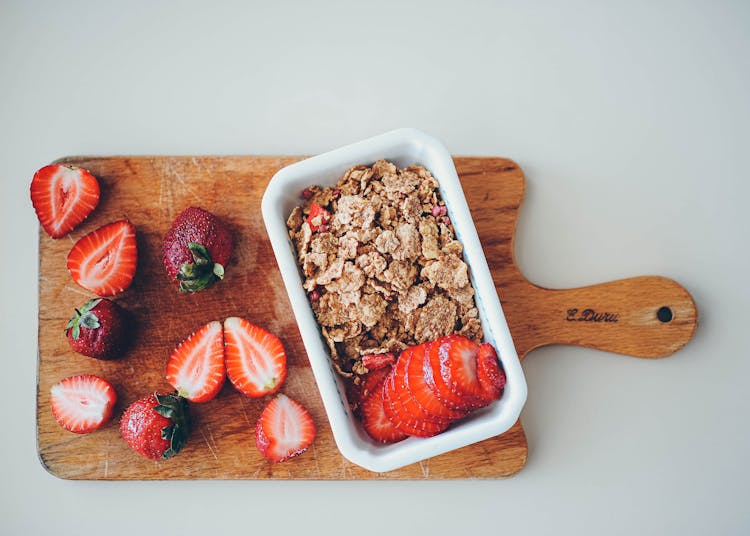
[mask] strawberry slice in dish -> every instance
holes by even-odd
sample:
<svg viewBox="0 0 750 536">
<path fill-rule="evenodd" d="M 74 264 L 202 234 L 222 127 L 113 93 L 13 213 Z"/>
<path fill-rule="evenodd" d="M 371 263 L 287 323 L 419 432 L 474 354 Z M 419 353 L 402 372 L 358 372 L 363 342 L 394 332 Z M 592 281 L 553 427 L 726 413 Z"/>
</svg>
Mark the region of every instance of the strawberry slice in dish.
<svg viewBox="0 0 750 536">
<path fill-rule="evenodd" d="M 183 397 L 192 402 L 205 402 L 214 398 L 220 391 L 224 383 L 226 375 L 224 360 L 224 343 L 223 328 L 220 322 L 212 321 L 202 327 L 183 341 L 173 350 L 168 361 L 166 371 L 166 379 L 177 391 L 178 395 Z"/>
<path fill-rule="evenodd" d="M 454 420 L 462 418 L 466 416 L 468 412 L 464 410 L 453 409 L 443 404 L 426 382 L 426 375 L 425 370 L 430 368 L 429 357 L 429 353 L 433 345 L 432 341 L 424 344 L 424 348 L 419 358 L 412 357 L 407 366 L 407 371 L 406 380 L 409 390 L 414 398 L 427 414 L 446 420 Z"/>
<path fill-rule="evenodd" d="M 404 381 L 396 374 L 395 367 L 384 382 L 382 390 L 382 395 L 385 414 L 396 429 L 407 435 L 418 437 L 430 437 L 438 434 L 445 430 L 449 423 L 439 423 L 420 418 L 415 416 L 409 412 L 402 402 L 396 387 L 398 382 Z"/>
<path fill-rule="evenodd" d="M 432 342 L 429 352 L 429 367 L 425 367 L 425 381 L 435 394 L 441 403 L 452 409 L 461 411 L 475 409 L 487 405 L 476 375 L 476 357 L 478 350 L 475 344 L 461 336 L 452 335 L 439 338 Z"/>
<path fill-rule="evenodd" d="M 274 463 L 286 461 L 306 451 L 313 442 L 316 435 L 316 428 L 312 417 L 305 407 L 298 402 L 283 394 L 279 394 L 269 402 L 261 414 L 256 424 L 255 436 L 257 448 L 265 458 Z"/>
<path fill-rule="evenodd" d="M 506 382 L 506 377 L 499 361 L 495 348 L 490 343 L 482 343 L 479 348 L 477 360 L 477 374 L 479 382 L 485 394 L 486 399 L 493 401 L 500 398 Z"/>
<path fill-rule="evenodd" d="M 407 435 L 394 426 L 394 425 L 385 412 L 384 403 L 382 392 L 383 384 L 386 379 L 387 375 L 377 375 L 378 380 L 373 386 L 361 404 L 361 419 L 362 425 L 367 434 L 374 440 L 379 443 L 386 444 L 394 443 L 405 439 Z"/>
<path fill-rule="evenodd" d="M 110 383 L 99 377 L 89 374 L 84 374 L 65 378 L 51 388 L 51 410 L 55 418 L 62 427 L 71 432 L 85 434 L 96 430 L 111 419 L 117 398 L 115 390 Z"/>
<path fill-rule="evenodd" d="M 112 296 L 122 292 L 129 287 L 135 274 L 138 259 L 135 226 L 127 220 L 121 220 L 103 226 L 84 236 L 75 243 L 67 258 L 67 267 L 74 281 L 83 288 L 101 296 Z"/>
<path fill-rule="evenodd" d="M 30 190 L 31 200 L 40 223 L 49 236 L 55 239 L 65 236 L 87 218 L 98 204 L 100 196 L 100 188 L 97 180 L 88 170 L 68 165 L 48 165 L 38 170 L 32 180 Z"/>
<path fill-rule="evenodd" d="M 394 390 L 393 395 L 398 397 L 398 401 L 403 409 L 418 422 L 421 421 L 427 421 L 441 425 L 447 425 L 451 420 L 431 413 L 421 405 L 412 392 L 409 387 L 409 372 L 411 361 L 417 361 L 424 362 L 425 343 L 407 349 L 402 353 L 394 370 Z"/>
<path fill-rule="evenodd" d="M 227 376 L 235 388 L 247 396 L 256 398 L 277 392 L 286 378 L 287 373 L 286 354 L 282 343 L 275 335 L 255 325 L 244 319 L 236 317 L 229 317 L 224 322 L 225 360 Z"/>
<path fill-rule="evenodd" d="M 382 383 L 390 372 L 392 367 L 388 366 L 383 368 L 372 370 L 361 378 L 360 383 L 356 384 L 348 381 L 346 390 L 347 398 L 350 407 L 355 414 L 359 414 L 362 403 L 368 398 L 370 394 L 378 390 L 382 387 Z"/>
</svg>

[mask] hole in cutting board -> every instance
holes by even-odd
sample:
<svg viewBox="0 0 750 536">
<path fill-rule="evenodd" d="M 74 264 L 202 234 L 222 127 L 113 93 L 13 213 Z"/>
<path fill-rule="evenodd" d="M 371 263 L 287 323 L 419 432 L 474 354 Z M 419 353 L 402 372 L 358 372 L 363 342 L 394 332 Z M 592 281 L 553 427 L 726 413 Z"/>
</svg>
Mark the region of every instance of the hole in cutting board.
<svg viewBox="0 0 750 536">
<path fill-rule="evenodd" d="M 657 312 L 657 316 L 658 320 L 664 323 L 670 322 L 672 320 L 673 316 L 672 310 L 666 306 L 662 306 Z"/>
</svg>

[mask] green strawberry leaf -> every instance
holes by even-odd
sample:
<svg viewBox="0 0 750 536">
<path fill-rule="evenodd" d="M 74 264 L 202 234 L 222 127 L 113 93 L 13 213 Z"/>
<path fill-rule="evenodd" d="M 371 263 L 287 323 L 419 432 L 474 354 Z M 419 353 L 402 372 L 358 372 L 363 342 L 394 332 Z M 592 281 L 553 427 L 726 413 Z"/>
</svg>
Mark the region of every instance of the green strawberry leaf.
<svg viewBox="0 0 750 536">
<path fill-rule="evenodd" d="M 94 300 L 89 300 L 79 309 L 74 309 L 75 313 L 70 319 L 66 327 L 66 333 L 72 329 L 72 335 L 74 340 L 77 340 L 80 336 L 80 328 L 82 326 L 88 329 L 96 329 L 101 326 L 98 318 L 92 310 L 94 308 L 98 305 L 101 299 L 92 299 Z"/>
<path fill-rule="evenodd" d="M 162 456 L 164 460 L 172 457 L 179 453 L 186 444 L 191 432 L 192 425 L 189 412 L 189 408 L 187 400 L 180 396 L 171 394 L 165 395 L 155 394 L 158 404 L 154 409 L 155 411 L 171 420 L 171 424 L 162 428 L 161 433 L 161 437 L 170 441 L 170 447 L 166 450 Z"/>
<path fill-rule="evenodd" d="M 91 329 L 95 329 L 100 327 L 100 323 L 98 318 L 93 312 L 89 311 L 84 314 L 80 319 L 79 324 L 87 328 Z"/>
<path fill-rule="evenodd" d="M 193 262 L 182 264 L 175 278 L 180 282 L 179 287 L 180 292 L 187 293 L 197 292 L 208 288 L 217 281 L 223 279 L 224 273 L 224 267 L 220 264 L 214 263 L 206 247 L 200 243 L 194 242 L 188 242 L 188 248 L 193 257 Z"/>
</svg>

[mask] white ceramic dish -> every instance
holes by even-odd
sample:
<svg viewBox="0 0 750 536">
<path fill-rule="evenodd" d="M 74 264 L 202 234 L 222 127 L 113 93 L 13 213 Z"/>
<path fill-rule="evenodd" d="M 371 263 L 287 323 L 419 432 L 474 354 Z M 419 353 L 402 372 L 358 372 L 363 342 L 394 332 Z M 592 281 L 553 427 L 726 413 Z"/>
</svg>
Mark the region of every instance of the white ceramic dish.
<svg viewBox="0 0 750 536">
<path fill-rule="evenodd" d="M 279 266 L 331 427 L 338 448 L 348 460 L 371 471 L 385 472 L 477 442 L 502 433 L 510 428 L 518 418 L 527 396 L 526 382 L 487 263 L 450 154 L 439 141 L 416 129 L 399 129 L 298 162 L 284 168 L 274 175 L 263 196 L 262 205 L 263 218 Z M 501 399 L 456 423 L 443 433 L 431 438 L 412 438 L 390 445 L 380 445 L 369 438 L 349 409 L 343 383 L 332 367 L 327 347 L 322 337 L 307 296 L 302 286 L 303 279 L 297 264 L 295 249 L 289 237 L 286 222 L 293 207 L 301 203 L 300 192 L 310 185 L 334 185 L 349 167 L 362 164 L 369 165 L 379 159 L 387 159 L 401 168 L 415 163 L 425 166 L 437 180 L 457 236 L 464 246 L 464 257 L 469 266 L 477 304 L 486 342 L 492 343 L 498 351 L 508 381 Z"/>
</svg>

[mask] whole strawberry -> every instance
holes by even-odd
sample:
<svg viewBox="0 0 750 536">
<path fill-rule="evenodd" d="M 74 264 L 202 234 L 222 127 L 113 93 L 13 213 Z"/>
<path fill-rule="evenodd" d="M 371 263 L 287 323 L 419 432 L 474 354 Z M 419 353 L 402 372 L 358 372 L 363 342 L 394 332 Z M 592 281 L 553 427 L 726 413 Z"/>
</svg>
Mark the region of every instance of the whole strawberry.
<svg viewBox="0 0 750 536">
<path fill-rule="evenodd" d="M 75 309 L 75 313 L 66 326 L 66 333 L 70 346 L 74 351 L 87 356 L 106 360 L 115 359 L 121 356 L 124 351 L 127 331 L 125 313 L 123 309 L 114 302 L 106 299 L 94 299 L 86 302 L 82 307 Z"/>
<path fill-rule="evenodd" d="M 188 440 L 191 430 L 191 424 L 187 399 L 171 394 L 159 394 L 155 393 L 144 397 L 132 403 L 124 412 L 120 422 L 121 435 L 130 447 L 139 454 L 151 460 L 159 460 L 171 458 L 180 452 Z"/>
<path fill-rule="evenodd" d="M 180 291 L 188 293 L 204 290 L 223 277 L 225 267 L 231 256 L 234 246 L 234 240 L 231 232 L 222 220 L 205 210 L 197 207 L 189 207 L 178 216 L 165 236 L 163 246 L 163 263 L 171 280 L 178 284 Z"/>
</svg>

